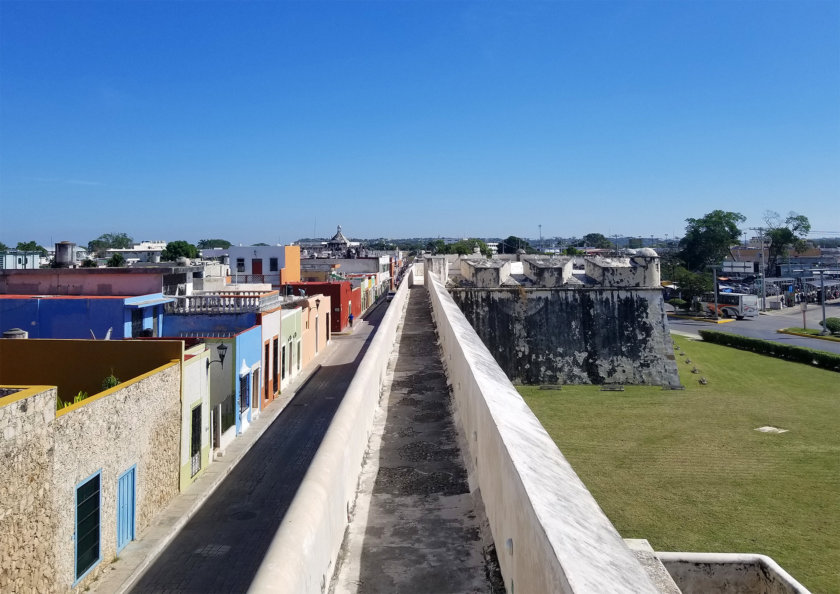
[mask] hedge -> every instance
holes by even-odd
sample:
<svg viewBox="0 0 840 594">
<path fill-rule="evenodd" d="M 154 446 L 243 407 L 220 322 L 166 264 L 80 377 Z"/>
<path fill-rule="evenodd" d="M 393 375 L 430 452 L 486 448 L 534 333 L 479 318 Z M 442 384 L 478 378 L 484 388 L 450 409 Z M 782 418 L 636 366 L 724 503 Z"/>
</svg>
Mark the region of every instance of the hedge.
<svg viewBox="0 0 840 594">
<path fill-rule="evenodd" d="M 840 372 L 840 355 L 818 350 L 759 339 L 750 338 L 738 335 L 714 331 L 700 330 L 699 333 L 704 341 L 775 357 L 790 361 L 803 363 L 832 371 Z"/>
</svg>

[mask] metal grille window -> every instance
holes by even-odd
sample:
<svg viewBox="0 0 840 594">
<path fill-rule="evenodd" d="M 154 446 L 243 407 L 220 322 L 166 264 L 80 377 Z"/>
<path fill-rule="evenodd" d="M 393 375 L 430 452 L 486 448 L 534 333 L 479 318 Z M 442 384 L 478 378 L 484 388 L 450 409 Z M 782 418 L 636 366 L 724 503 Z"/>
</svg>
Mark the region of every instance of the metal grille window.
<svg viewBox="0 0 840 594">
<path fill-rule="evenodd" d="M 237 258 L 236 263 L 236 269 L 238 273 L 244 273 L 245 271 L 245 259 L 243 258 Z"/>
<path fill-rule="evenodd" d="M 240 377 L 240 412 L 246 412 L 250 404 L 250 399 L 249 394 L 250 388 L 249 375 L 244 375 L 246 376 Z"/>
<path fill-rule="evenodd" d="M 98 473 L 76 488 L 76 570 L 75 575 L 77 580 L 81 577 L 100 560 L 100 474 Z"/>
<path fill-rule="evenodd" d="M 202 407 L 200 405 L 191 410 L 191 436 L 190 445 L 191 467 L 191 477 L 195 476 L 201 468 L 201 421 Z"/>
<path fill-rule="evenodd" d="M 279 258 L 273 257 L 269 259 L 269 268 L 270 272 L 277 272 L 279 268 L 278 267 L 279 263 L 278 259 Z"/>
</svg>

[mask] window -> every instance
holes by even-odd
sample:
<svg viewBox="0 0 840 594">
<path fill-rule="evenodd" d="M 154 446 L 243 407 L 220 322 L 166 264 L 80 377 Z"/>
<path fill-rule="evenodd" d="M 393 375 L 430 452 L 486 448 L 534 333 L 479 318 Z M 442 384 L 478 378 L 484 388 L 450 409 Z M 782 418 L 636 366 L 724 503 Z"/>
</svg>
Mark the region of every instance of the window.
<svg viewBox="0 0 840 594">
<path fill-rule="evenodd" d="M 250 393 L 249 395 L 250 388 L 249 375 L 244 375 L 246 376 L 240 377 L 240 413 L 247 411 L 250 405 Z"/>
<path fill-rule="evenodd" d="M 131 310 L 131 327 L 132 337 L 136 338 L 142 336 L 143 324 L 143 310 L 139 308 Z"/>
<path fill-rule="evenodd" d="M 272 257 L 269 262 L 270 272 L 277 272 L 279 268 L 279 265 L 278 258 L 274 257 Z"/>
<path fill-rule="evenodd" d="M 243 258 L 237 258 L 236 261 L 236 271 L 239 273 L 244 273 L 245 271 L 245 259 Z"/>
<path fill-rule="evenodd" d="M 83 577 L 100 559 L 100 485 L 101 471 L 97 473 L 76 487 L 76 548 L 76 566 L 75 576 L 77 581 Z"/>
<path fill-rule="evenodd" d="M 272 366 L 272 376 L 275 380 L 279 375 L 279 339 L 275 337 L 273 341 Z"/>
<path fill-rule="evenodd" d="M 286 373 L 286 349 L 285 344 L 282 348 L 281 375 L 281 380 L 285 379 Z"/>
</svg>

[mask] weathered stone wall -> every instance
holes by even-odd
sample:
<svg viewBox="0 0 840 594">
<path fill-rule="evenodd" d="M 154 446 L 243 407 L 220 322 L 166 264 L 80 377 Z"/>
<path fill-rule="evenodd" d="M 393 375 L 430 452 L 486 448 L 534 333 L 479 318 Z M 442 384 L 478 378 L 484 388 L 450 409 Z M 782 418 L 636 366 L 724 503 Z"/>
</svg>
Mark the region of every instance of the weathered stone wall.
<svg viewBox="0 0 840 594">
<path fill-rule="evenodd" d="M 0 592 L 45 592 L 54 590 L 55 543 L 54 538 L 57 515 L 49 495 L 53 471 L 54 454 L 51 425 L 55 415 L 56 389 L 50 388 L 16 400 L 11 396 L 6 398 L 7 404 L 0 400 Z"/>
<path fill-rule="evenodd" d="M 502 368 L 513 382 L 529 384 L 633 384 L 678 385 L 679 380 L 660 289 L 577 288 L 573 289 L 500 288 L 496 289 L 450 289 L 453 298 Z"/>
<path fill-rule="evenodd" d="M 116 491 L 118 476 L 136 464 L 136 515 L 135 534 L 139 536 L 159 511 L 178 493 L 179 469 L 181 365 L 175 363 L 136 381 L 116 388 L 113 392 L 57 417 L 54 426 L 55 463 L 52 484 L 53 506 L 64 511 L 57 518 L 52 546 L 57 557 L 55 579 L 57 590 L 69 589 L 74 580 L 74 502 L 76 485 L 101 469 L 100 519 L 101 561 L 75 589 L 82 589 L 116 558 Z"/>
</svg>

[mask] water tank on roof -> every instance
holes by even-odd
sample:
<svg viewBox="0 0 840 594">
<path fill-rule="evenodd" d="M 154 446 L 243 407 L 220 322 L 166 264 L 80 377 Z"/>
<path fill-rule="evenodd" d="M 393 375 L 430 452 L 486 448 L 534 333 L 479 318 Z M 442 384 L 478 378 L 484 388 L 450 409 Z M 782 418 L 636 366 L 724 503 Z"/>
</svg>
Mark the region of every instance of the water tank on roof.
<svg viewBox="0 0 840 594">
<path fill-rule="evenodd" d="M 7 330 L 3 332 L 2 337 L 10 339 L 28 339 L 28 332 L 19 328 L 12 328 L 14 329 Z"/>
<path fill-rule="evenodd" d="M 61 268 L 67 268 L 75 264 L 75 250 L 76 244 L 72 242 L 64 241 L 55 244 L 55 266 Z"/>
</svg>

